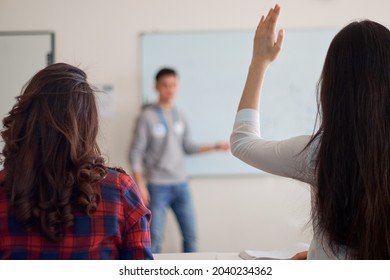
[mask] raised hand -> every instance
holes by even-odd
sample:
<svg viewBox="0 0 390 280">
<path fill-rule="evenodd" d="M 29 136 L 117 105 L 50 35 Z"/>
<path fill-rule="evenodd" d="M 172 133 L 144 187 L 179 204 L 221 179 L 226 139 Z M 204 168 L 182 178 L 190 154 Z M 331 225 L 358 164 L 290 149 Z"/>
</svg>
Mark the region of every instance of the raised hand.
<svg viewBox="0 0 390 280">
<path fill-rule="evenodd" d="M 254 40 L 254 44 L 252 62 L 270 63 L 275 60 L 280 51 L 282 47 L 284 31 L 281 29 L 278 33 L 276 40 L 275 39 L 275 34 L 276 26 L 278 18 L 280 12 L 280 8 L 277 4 L 275 7 L 270 9 L 266 17 L 262 16 L 259 24 L 257 27 Z"/>
<path fill-rule="evenodd" d="M 275 41 L 275 32 L 277 21 L 280 11 L 280 7 L 276 4 L 275 7 L 270 9 L 266 17 L 262 16 L 259 24 L 256 30 L 254 41 L 253 55 L 246 82 L 244 89 L 238 108 L 238 110 L 249 108 L 259 110 L 260 95 L 265 73 L 270 63 L 275 60 L 282 47 L 284 31 L 280 30 Z"/>
</svg>

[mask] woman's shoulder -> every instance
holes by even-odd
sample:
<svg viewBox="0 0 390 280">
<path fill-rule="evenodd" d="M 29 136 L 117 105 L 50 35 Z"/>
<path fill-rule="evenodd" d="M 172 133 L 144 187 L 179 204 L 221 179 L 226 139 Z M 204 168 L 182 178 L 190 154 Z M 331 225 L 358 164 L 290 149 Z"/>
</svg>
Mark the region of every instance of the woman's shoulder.
<svg viewBox="0 0 390 280">
<path fill-rule="evenodd" d="M 106 194 L 112 197 L 115 192 L 118 197 L 125 198 L 131 196 L 137 204 L 141 201 L 140 195 L 137 187 L 133 179 L 121 168 L 117 168 L 109 167 L 107 169 L 107 173 L 106 177 L 102 180 L 101 185 L 102 194 L 104 195 Z"/>
<path fill-rule="evenodd" d="M 101 185 L 104 186 L 108 186 L 120 188 L 125 187 L 129 185 L 131 186 L 135 184 L 133 180 L 122 168 L 114 167 L 107 167 L 107 173 L 104 179 L 102 180 Z"/>
</svg>

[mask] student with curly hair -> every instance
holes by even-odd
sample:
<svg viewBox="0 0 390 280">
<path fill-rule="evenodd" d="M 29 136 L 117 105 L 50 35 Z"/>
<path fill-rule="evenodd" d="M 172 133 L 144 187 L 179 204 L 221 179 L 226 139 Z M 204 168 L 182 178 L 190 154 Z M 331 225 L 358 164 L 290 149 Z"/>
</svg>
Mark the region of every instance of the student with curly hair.
<svg viewBox="0 0 390 280">
<path fill-rule="evenodd" d="M 51 65 L 40 71 L 29 81 L 16 103 L 3 122 L 4 127 L 1 133 L 5 145 L 1 154 L 4 168 L 0 173 L 0 259 L 152 259 L 149 226 L 151 216 L 149 211 L 143 204 L 136 186 L 132 179 L 120 169 L 109 168 L 105 165 L 96 141 L 98 130 L 98 116 L 94 92 L 86 80 L 86 75 L 82 70 L 67 64 L 60 63 Z"/>
</svg>

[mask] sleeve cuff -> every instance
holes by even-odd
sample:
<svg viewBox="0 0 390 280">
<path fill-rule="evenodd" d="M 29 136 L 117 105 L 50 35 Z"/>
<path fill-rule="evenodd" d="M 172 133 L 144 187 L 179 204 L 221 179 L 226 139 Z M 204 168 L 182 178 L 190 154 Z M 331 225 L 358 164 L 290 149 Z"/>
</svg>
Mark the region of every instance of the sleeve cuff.
<svg viewBox="0 0 390 280">
<path fill-rule="evenodd" d="M 261 123 L 260 122 L 260 118 L 259 111 L 258 111 L 254 109 L 241 109 L 241 110 L 237 112 L 235 121 L 236 125 L 237 123 L 248 122 L 253 122 L 257 124 Z"/>
</svg>

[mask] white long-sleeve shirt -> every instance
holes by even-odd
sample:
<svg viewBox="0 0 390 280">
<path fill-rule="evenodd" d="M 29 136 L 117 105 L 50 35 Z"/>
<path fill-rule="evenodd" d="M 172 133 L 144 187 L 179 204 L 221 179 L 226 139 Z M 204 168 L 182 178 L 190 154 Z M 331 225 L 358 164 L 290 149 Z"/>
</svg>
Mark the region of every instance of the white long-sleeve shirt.
<svg viewBox="0 0 390 280">
<path fill-rule="evenodd" d="M 318 141 L 314 141 L 306 150 L 305 148 L 312 137 L 308 135 L 303 135 L 280 141 L 266 140 L 261 137 L 259 111 L 252 109 L 242 109 L 237 113 L 232 134 L 230 139 L 232 154 L 241 160 L 254 167 L 275 175 L 292 178 L 309 184 L 313 187 L 316 188 L 315 167 L 315 156 Z M 308 259 L 345 259 L 345 248 L 339 248 L 339 255 L 334 255 L 326 244 L 328 242 L 322 242 L 321 234 L 314 227 L 314 233 L 308 254 Z"/>
</svg>

